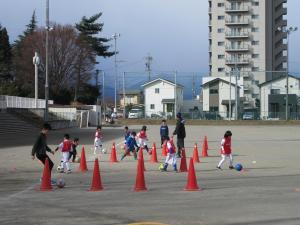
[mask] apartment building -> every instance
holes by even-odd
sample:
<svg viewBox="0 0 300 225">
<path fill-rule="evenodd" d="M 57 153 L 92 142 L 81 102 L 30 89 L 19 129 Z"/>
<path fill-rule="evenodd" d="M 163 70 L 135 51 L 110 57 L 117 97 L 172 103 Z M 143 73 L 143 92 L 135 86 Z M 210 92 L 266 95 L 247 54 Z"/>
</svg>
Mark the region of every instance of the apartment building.
<svg viewBox="0 0 300 225">
<path fill-rule="evenodd" d="M 210 76 L 219 77 L 234 75 L 243 77 L 243 82 L 244 96 L 241 100 L 241 109 L 247 111 L 255 110 L 256 106 L 256 99 L 259 99 L 259 89 L 258 84 L 262 83 L 274 78 L 274 74 L 269 78 L 269 74 L 263 71 L 281 71 L 285 70 L 287 59 L 286 55 L 287 47 L 285 40 L 288 36 L 277 28 L 287 26 L 287 21 L 285 17 L 287 10 L 286 6 L 287 0 L 209 0 L 209 62 Z M 235 73 L 231 71 L 240 71 Z M 274 73 L 279 75 L 282 73 Z"/>
</svg>

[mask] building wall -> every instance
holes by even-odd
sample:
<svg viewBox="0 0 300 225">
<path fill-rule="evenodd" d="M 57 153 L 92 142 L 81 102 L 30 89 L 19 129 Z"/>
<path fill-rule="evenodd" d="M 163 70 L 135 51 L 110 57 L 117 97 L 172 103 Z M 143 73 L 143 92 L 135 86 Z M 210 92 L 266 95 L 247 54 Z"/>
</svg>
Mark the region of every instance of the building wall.
<svg viewBox="0 0 300 225">
<path fill-rule="evenodd" d="M 261 87 L 260 91 L 261 101 L 261 118 L 267 118 L 269 114 L 269 97 L 267 97 L 271 94 L 271 90 L 274 89 L 279 89 L 279 94 L 286 94 L 286 79 L 282 79 L 272 82 L 271 82 Z M 289 94 L 295 94 L 298 96 L 300 96 L 300 84 L 299 80 L 292 77 L 289 77 Z"/>
</svg>

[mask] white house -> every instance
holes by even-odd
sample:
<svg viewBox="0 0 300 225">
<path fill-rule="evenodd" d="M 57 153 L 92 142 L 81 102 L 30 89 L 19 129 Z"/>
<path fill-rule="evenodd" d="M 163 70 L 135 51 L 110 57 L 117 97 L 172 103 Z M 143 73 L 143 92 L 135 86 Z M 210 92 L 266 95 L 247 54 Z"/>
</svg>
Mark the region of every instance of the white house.
<svg viewBox="0 0 300 225">
<path fill-rule="evenodd" d="M 283 76 L 260 84 L 260 107 L 261 119 L 286 119 L 286 77 Z M 299 109 L 300 87 L 300 78 L 289 75 L 288 80 L 288 118 L 292 119 L 297 117 L 299 113 Z"/>
<path fill-rule="evenodd" d="M 183 86 L 164 79 L 159 78 L 142 85 L 144 92 L 145 114 L 148 117 L 152 117 L 156 115 L 174 116 L 175 112 L 179 112 L 182 110 L 183 102 Z M 174 91 L 176 86 L 176 92 Z M 174 100 L 176 95 L 176 101 Z M 176 108 L 175 106 L 176 103 Z"/>
<path fill-rule="evenodd" d="M 231 103 L 231 117 L 234 118 L 235 116 L 235 108 L 236 106 L 235 101 L 236 97 L 235 90 L 235 78 L 231 78 L 231 84 L 228 77 L 204 77 L 202 81 L 203 111 L 204 112 L 214 112 L 219 114 L 223 118 L 229 118 L 230 106 Z M 242 97 L 243 99 L 243 78 L 239 78 L 237 82 L 238 86 L 238 98 L 239 104 Z"/>
</svg>

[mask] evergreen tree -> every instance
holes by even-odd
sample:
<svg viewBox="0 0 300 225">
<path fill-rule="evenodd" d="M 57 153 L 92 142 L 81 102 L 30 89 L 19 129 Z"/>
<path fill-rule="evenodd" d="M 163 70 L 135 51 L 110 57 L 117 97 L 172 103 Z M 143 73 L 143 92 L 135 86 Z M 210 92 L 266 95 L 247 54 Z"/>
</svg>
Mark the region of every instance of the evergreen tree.
<svg viewBox="0 0 300 225">
<path fill-rule="evenodd" d="M 105 57 L 109 57 L 114 55 L 114 52 L 109 52 L 108 50 L 110 46 L 104 44 L 110 41 L 110 39 L 98 37 L 96 35 L 102 32 L 104 23 L 100 23 L 96 21 L 101 17 L 102 13 L 98 13 L 88 18 L 84 16 L 81 20 L 80 23 L 76 24 L 76 28 L 80 33 L 80 38 L 82 38 L 95 52 L 97 56 Z"/>
<path fill-rule="evenodd" d="M 16 51 L 20 50 L 20 47 L 25 38 L 30 35 L 34 33 L 37 27 L 37 23 L 35 11 L 34 10 L 29 24 L 26 25 L 27 28 L 26 29 L 23 33 L 24 34 L 19 35 L 17 40 L 15 41 L 14 46 L 14 47 Z"/>
<path fill-rule="evenodd" d="M 6 28 L 1 26 L 1 23 L 0 26 L 0 80 L 1 86 L 6 85 L 4 84 L 11 80 L 11 72 L 12 56 L 11 47 L 9 41 L 9 37 Z"/>
</svg>

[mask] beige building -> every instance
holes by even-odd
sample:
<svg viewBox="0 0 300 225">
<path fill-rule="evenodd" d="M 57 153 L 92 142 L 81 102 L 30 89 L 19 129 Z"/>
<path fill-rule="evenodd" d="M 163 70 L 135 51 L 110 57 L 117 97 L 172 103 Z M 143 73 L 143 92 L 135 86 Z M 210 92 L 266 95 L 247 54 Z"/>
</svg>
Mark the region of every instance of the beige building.
<svg viewBox="0 0 300 225">
<path fill-rule="evenodd" d="M 125 105 L 138 105 L 143 103 L 143 92 L 140 90 L 130 90 L 125 92 Z M 122 108 L 124 107 L 124 94 L 120 92 L 119 95 L 121 109 Z"/>
<path fill-rule="evenodd" d="M 255 100 L 259 98 L 259 89 L 258 84 L 271 79 L 263 71 L 280 71 L 285 70 L 287 59 L 286 55 L 287 47 L 285 43 L 286 33 L 278 30 L 278 27 L 282 27 L 287 26 L 287 22 L 284 17 L 287 13 L 286 4 L 288 0 L 209 0 L 209 60 L 210 76 L 216 77 L 229 76 L 234 70 L 238 70 L 241 77 L 243 77 L 244 93 L 243 110 L 252 110 L 256 109 Z"/>
</svg>

